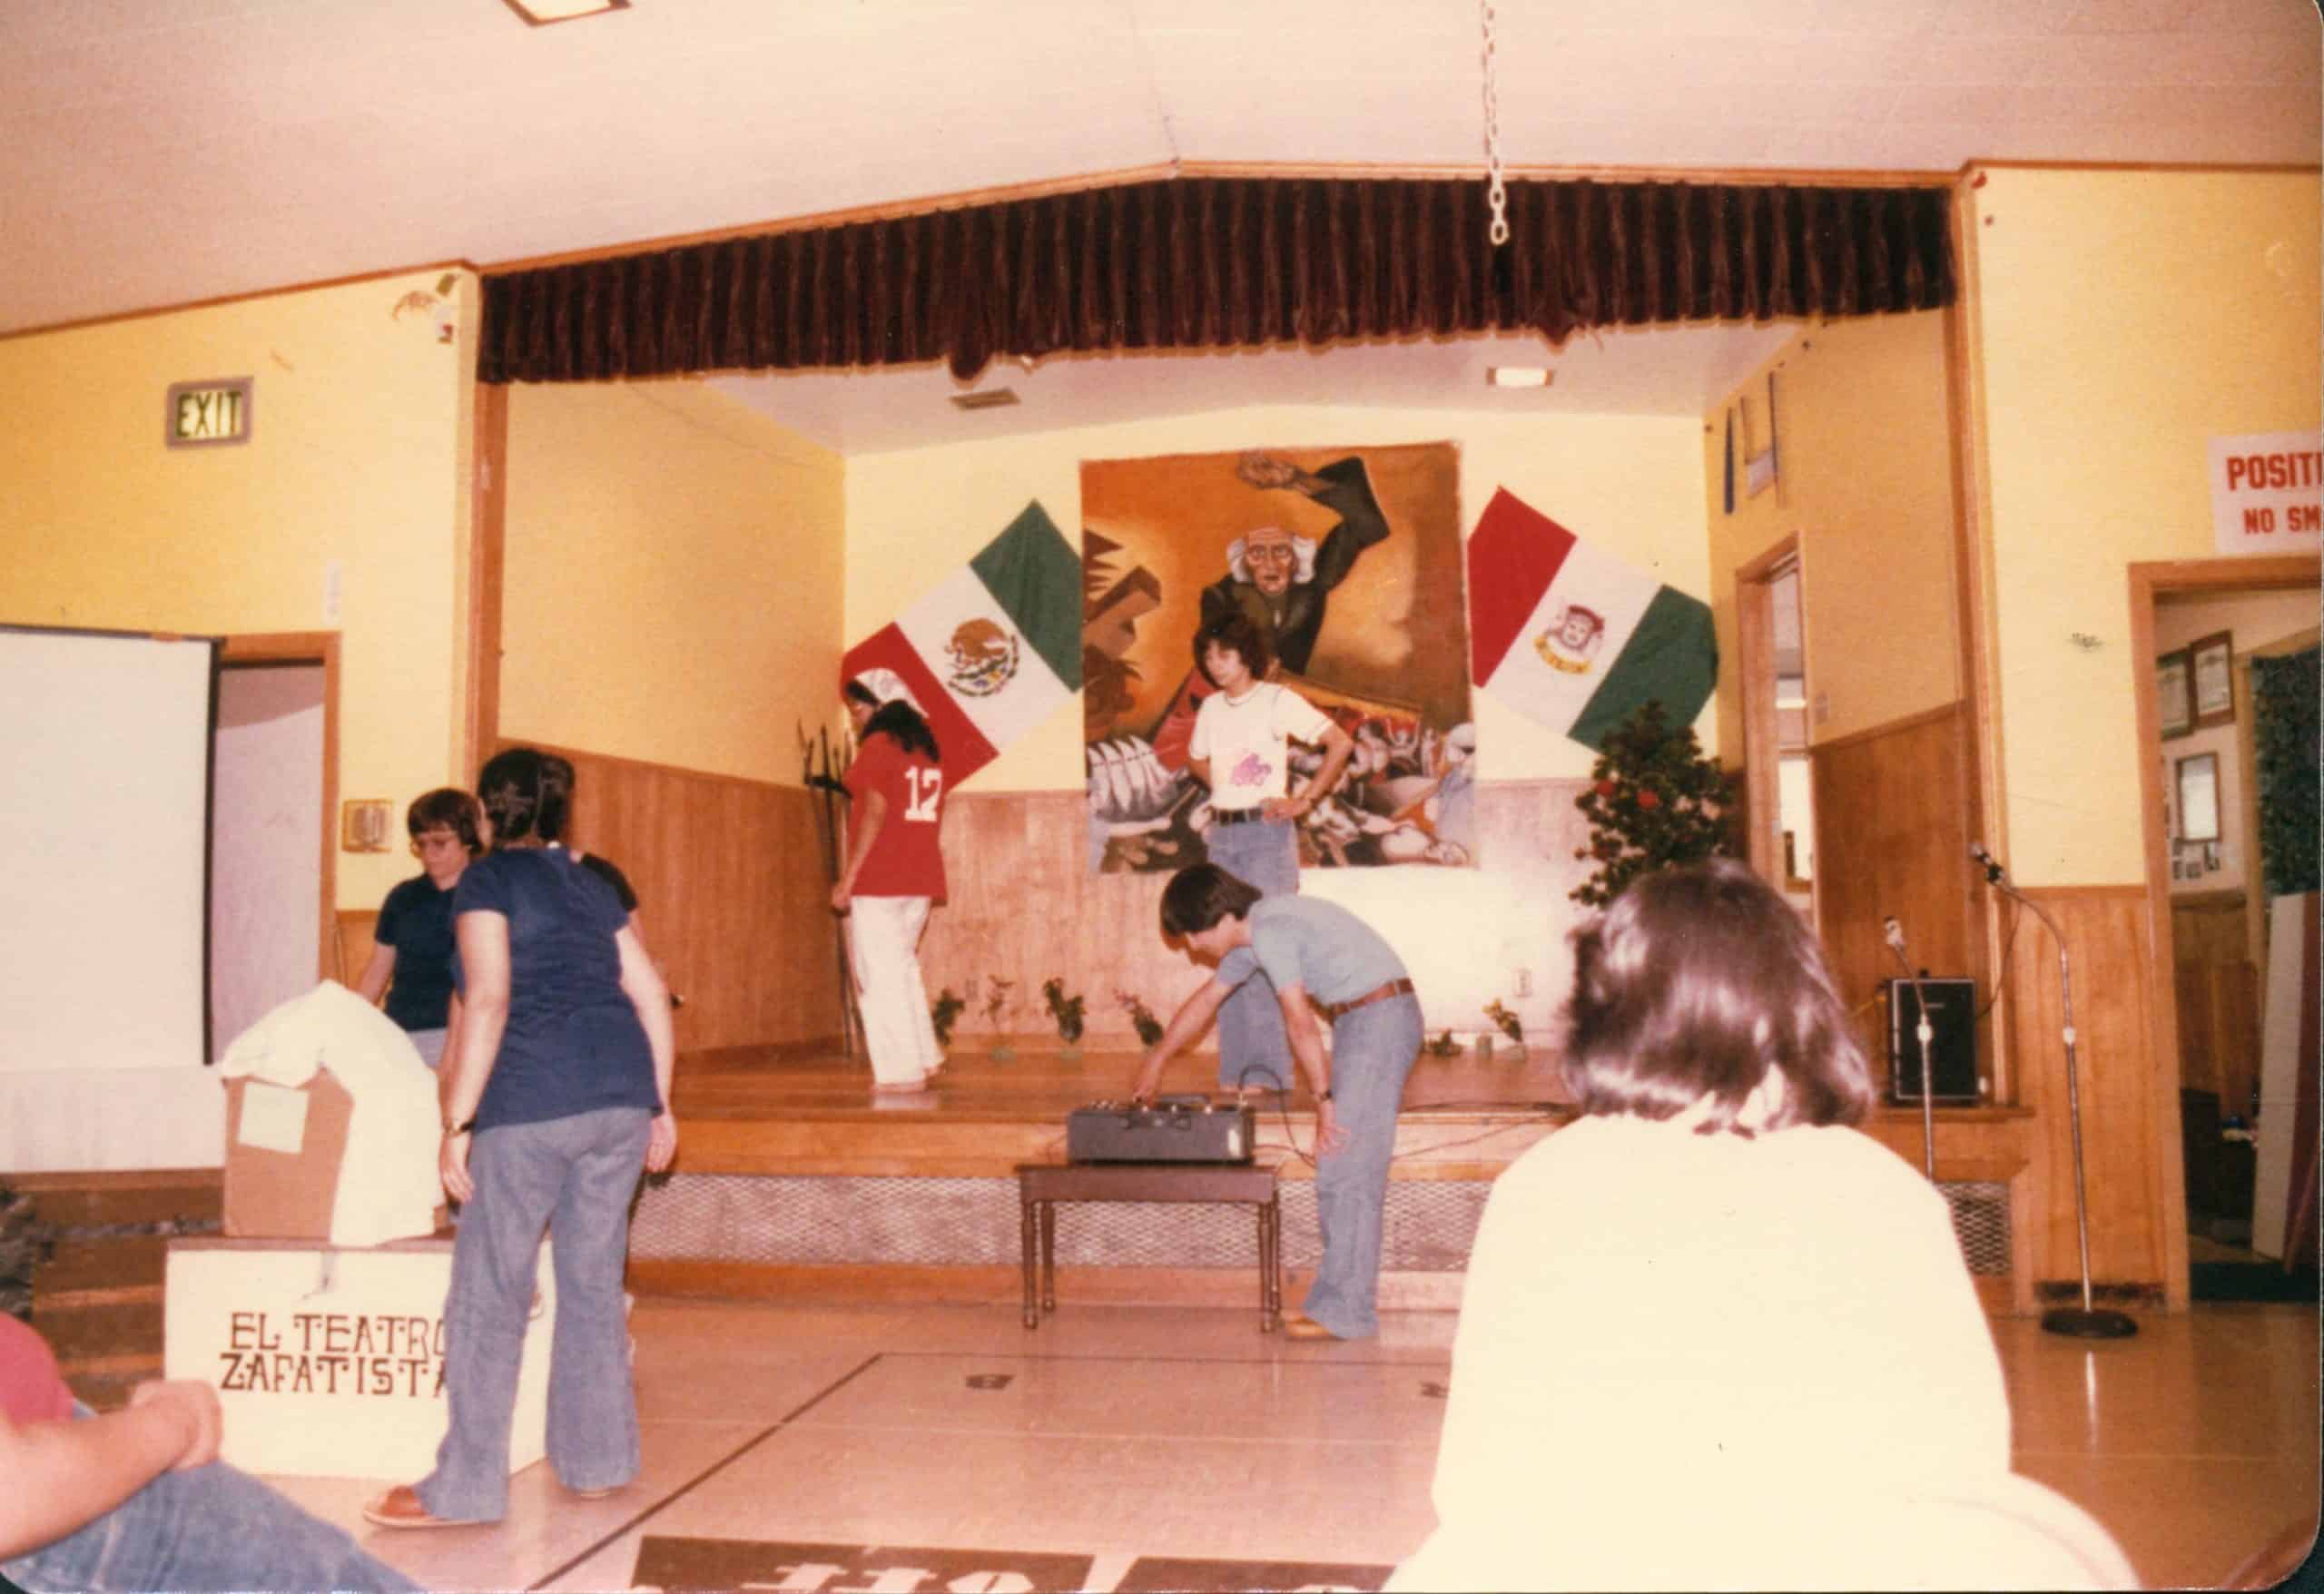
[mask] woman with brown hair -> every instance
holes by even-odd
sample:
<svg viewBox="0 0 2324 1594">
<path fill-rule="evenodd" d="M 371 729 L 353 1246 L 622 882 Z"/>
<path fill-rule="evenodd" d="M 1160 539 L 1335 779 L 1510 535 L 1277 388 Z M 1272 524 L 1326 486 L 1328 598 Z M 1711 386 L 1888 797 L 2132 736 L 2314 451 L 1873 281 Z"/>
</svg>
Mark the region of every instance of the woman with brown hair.
<svg viewBox="0 0 2324 1594">
<path fill-rule="evenodd" d="M 2115 1586 L 2131 1572 L 2102 1530 L 2064 1500 L 2010 1473 L 2010 1414 L 2000 1363 L 1942 1196 L 1909 1163 L 1856 1129 L 1875 1100 L 1871 1078 L 1814 937 L 1793 909 L 1738 861 L 1718 860 L 1644 876 L 1578 932 L 1564 1074 L 1584 1116 L 1525 1153 L 1495 1182 L 1470 1261 L 1433 1491 L 1440 1527 L 1389 1585 L 1397 1589 Z"/>
</svg>

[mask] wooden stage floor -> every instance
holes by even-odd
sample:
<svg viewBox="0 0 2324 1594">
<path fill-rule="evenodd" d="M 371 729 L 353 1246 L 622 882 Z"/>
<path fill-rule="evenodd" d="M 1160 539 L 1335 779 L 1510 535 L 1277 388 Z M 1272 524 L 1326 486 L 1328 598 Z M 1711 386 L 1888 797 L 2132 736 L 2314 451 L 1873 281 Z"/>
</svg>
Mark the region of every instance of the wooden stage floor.
<svg viewBox="0 0 2324 1594">
<path fill-rule="evenodd" d="M 679 1170 L 696 1173 L 1006 1176 L 1021 1161 L 1061 1160 L 1066 1118 L 1078 1107 L 1124 1097 L 1139 1059 L 1136 1050 L 1088 1050 L 1078 1056 L 1029 1046 L 1004 1059 L 982 1044 L 958 1047 L 930 1090 L 908 1095 L 874 1095 L 868 1063 L 835 1053 L 802 1058 L 755 1048 L 684 1054 L 678 1058 L 673 1094 L 680 1128 Z M 1465 1052 L 1448 1058 L 1423 1055 L 1407 1084 L 1398 1136 L 1398 1177 L 1490 1178 L 1524 1148 L 1571 1116 L 1554 1060 L 1537 1051 L 1522 1061 L 1481 1061 Z M 1260 1104 L 1259 1156 L 1309 1146 L 1315 1125 L 1305 1090 Z M 1216 1092 L 1216 1058 L 1206 1054 L 1178 1059 L 1161 1083 L 1166 1095 Z M 1284 1172 L 1296 1177 L 1297 1156 L 1289 1155 Z"/>
</svg>

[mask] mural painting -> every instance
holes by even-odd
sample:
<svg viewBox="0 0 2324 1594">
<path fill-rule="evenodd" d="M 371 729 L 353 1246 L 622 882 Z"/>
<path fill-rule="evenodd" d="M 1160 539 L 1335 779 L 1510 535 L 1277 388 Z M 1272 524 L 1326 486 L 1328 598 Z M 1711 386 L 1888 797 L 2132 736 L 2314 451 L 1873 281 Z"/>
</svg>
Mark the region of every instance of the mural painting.
<svg viewBox="0 0 2324 1594">
<path fill-rule="evenodd" d="M 1266 678 L 1295 692 L 1346 731 L 1355 749 L 1330 792 L 1298 822 L 1301 866 L 1467 865 L 1473 861 L 1474 729 L 1471 720 L 1455 446 L 1441 443 L 1380 448 L 1279 449 L 1083 463 L 1081 473 L 1084 593 L 1083 665 L 1089 865 L 1095 871 L 1170 871 L 1203 861 L 1214 815 L 1210 792 L 1191 769 L 1188 744 L 1200 700 L 1213 690 L 1192 656 L 1196 631 L 1233 613 L 1247 616 L 1275 657 Z M 1323 749 L 1294 743 L 1289 775 L 1295 785 L 1322 767 Z"/>
</svg>

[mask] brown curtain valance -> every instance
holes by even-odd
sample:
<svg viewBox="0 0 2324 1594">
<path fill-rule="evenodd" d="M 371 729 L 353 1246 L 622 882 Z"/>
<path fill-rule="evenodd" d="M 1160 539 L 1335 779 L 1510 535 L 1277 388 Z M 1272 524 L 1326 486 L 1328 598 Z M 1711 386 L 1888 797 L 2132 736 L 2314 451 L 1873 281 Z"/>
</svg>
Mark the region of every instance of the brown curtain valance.
<svg viewBox="0 0 2324 1594">
<path fill-rule="evenodd" d="M 1955 297 L 1948 191 L 1568 180 L 1509 182 L 1510 242 L 1492 248 L 1482 180 L 1260 178 L 1169 179 L 731 240 L 485 276 L 480 380 L 580 381 L 730 369 L 827 369 L 944 361 L 964 380 L 994 358 L 1109 350 L 1214 349 L 1531 330 L 1555 346 L 1577 330 L 1698 320 L 1845 316 L 1942 307 Z"/>
</svg>

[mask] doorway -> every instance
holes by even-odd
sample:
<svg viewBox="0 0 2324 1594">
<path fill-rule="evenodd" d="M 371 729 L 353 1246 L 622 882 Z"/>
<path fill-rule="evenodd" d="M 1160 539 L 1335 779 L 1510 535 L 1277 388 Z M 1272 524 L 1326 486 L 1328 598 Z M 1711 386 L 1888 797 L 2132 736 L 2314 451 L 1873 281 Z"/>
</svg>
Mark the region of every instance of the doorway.
<svg viewBox="0 0 2324 1594">
<path fill-rule="evenodd" d="M 2272 559 L 2133 566 L 2133 623 L 2148 703 L 2140 725 L 2148 802 L 2149 894 L 2156 936 L 2157 1052 L 2178 1107 L 2191 1299 L 2316 1298 L 2315 1269 L 2285 1266 L 2288 1188 L 2299 1176 L 2292 1130 L 2304 1093 L 2313 1117 L 2314 1059 L 2273 1058 L 2263 1014 L 2272 963 L 2306 955 L 2276 933 L 2261 835 L 2272 804 L 2257 773 L 2258 720 L 2253 661 L 2264 680 L 2302 688 L 2311 725 L 2317 681 L 2312 667 L 2282 671 L 2270 661 L 2316 647 L 2318 590 L 2316 560 Z"/>
<path fill-rule="evenodd" d="M 1813 924 L 1815 918 L 1814 870 L 1816 830 L 1809 743 L 1811 713 L 1798 539 L 1795 534 L 1737 571 L 1745 751 L 1745 809 L 1749 820 L 1748 860 L 1756 871 L 1779 890 Z"/>
<path fill-rule="evenodd" d="M 319 975 L 332 973 L 335 950 L 330 933 L 335 889 L 330 813 L 335 804 L 336 637 L 292 636 L 229 638 L 221 657 L 212 749 L 212 813 L 208 920 L 209 1060 L 216 1062 L 234 1038 L 277 1005 L 312 989 Z"/>
</svg>

